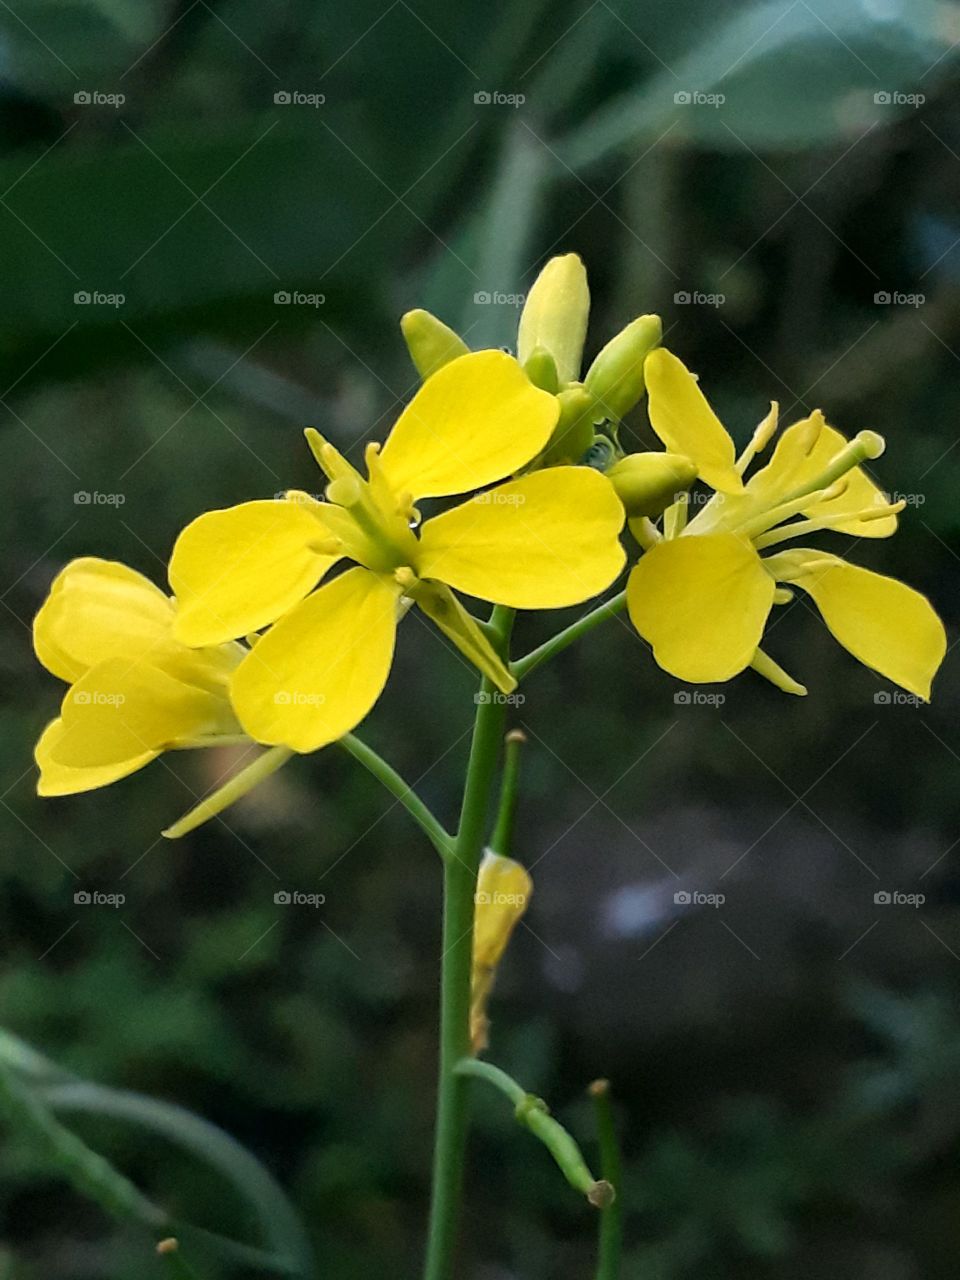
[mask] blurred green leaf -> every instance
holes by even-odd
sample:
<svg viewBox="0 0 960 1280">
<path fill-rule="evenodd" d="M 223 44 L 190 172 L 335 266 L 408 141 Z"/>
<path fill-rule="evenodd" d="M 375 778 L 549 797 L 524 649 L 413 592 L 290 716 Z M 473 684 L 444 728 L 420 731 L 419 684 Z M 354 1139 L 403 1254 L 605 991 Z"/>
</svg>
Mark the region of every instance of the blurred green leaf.
<svg viewBox="0 0 960 1280">
<path fill-rule="evenodd" d="M 692 143 L 728 150 L 743 147 L 794 148 L 848 137 L 852 140 L 871 124 L 890 123 L 913 106 L 896 100 L 896 94 L 915 95 L 928 83 L 922 78 L 952 50 L 960 7 L 931 0 L 893 0 L 888 4 L 870 4 L 865 0 L 777 0 L 727 10 L 707 31 L 695 28 L 695 43 L 639 87 L 628 90 L 576 128 L 556 148 L 562 162 L 578 171 L 614 153 L 668 132 L 672 144 Z"/>
</svg>

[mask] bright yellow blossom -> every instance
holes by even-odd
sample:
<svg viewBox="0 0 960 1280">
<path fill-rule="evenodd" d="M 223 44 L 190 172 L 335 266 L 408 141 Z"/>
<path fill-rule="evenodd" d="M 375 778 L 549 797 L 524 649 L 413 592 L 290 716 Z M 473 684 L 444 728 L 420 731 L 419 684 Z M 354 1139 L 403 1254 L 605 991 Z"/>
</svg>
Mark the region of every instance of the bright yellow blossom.
<svg viewBox="0 0 960 1280">
<path fill-rule="evenodd" d="M 451 589 L 494 603 L 524 609 L 557 608 L 581 602 L 606 588 L 621 570 L 625 557 L 617 538 L 625 515 L 610 486 L 600 474 L 585 467 L 558 467 L 508 480 L 419 525 L 416 501 L 467 493 L 514 475 L 540 454 L 557 425 L 557 398 L 533 386 L 515 359 L 496 350 L 455 357 L 430 376 L 401 415 L 383 447 L 367 445 L 365 478 L 316 432 L 307 432 L 314 454 L 329 480 L 324 503 L 296 493 L 281 501 L 257 501 L 203 515 L 183 530 L 170 561 L 170 582 L 180 606 L 174 634 L 186 645 L 213 645 L 274 625 L 256 643 L 233 675 L 230 695 L 239 720 L 253 739 L 305 752 L 324 746 L 354 728 L 378 699 L 391 667 L 398 615 L 411 601 L 421 608 L 477 666 L 507 692 L 516 684 L 482 630 Z M 356 566 L 314 589 L 341 558 Z"/>
<path fill-rule="evenodd" d="M 648 520 L 631 521 L 631 527 L 647 549 L 628 580 L 627 599 L 630 617 L 664 669 L 691 683 L 725 681 L 751 665 L 788 692 L 806 692 L 758 648 L 772 605 L 792 597 L 778 582 L 808 593 L 834 637 L 860 661 L 925 700 L 947 647 L 943 626 L 926 597 L 906 585 L 817 549 L 799 548 L 763 557 L 760 552 L 795 538 L 829 529 L 860 538 L 888 537 L 895 531 L 903 501 L 891 504 L 859 464 L 883 452 L 883 438 L 865 431 L 849 442 L 817 412 L 785 429 L 768 464 L 744 481 L 745 470 L 778 428 L 775 404 L 741 457 L 692 375 L 675 356 L 660 348 L 647 357 L 645 371 L 651 424 L 667 449 L 691 459 L 701 479 L 717 492 L 687 525 L 685 499 L 665 515 L 663 537 Z"/>
<path fill-rule="evenodd" d="M 191 650 L 173 637 L 174 603 L 144 576 L 120 563 L 90 557 L 74 560 L 58 575 L 33 624 L 34 646 L 42 665 L 69 685 L 59 716 L 46 727 L 35 749 L 40 772 L 39 793 L 47 796 L 71 794 L 105 786 L 141 768 L 165 750 L 176 747 L 214 745 L 242 733 L 227 697 L 229 677 L 243 656 L 242 647 L 232 644 Z"/>
</svg>

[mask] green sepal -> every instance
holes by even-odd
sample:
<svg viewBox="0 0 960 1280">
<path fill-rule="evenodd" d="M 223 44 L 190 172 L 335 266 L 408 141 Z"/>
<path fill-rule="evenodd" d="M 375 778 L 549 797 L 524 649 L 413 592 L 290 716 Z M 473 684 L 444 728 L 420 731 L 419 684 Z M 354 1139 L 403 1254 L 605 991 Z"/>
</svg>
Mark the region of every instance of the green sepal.
<svg viewBox="0 0 960 1280">
<path fill-rule="evenodd" d="M 505 695 L 516 689 L 517 681 L 507 668 L 476 620 L 463 606 L 447 585 L 430 580 L 418 580 L 407 592 L 422 610 L 457 647 L 465 657 Z"/>
</svg>

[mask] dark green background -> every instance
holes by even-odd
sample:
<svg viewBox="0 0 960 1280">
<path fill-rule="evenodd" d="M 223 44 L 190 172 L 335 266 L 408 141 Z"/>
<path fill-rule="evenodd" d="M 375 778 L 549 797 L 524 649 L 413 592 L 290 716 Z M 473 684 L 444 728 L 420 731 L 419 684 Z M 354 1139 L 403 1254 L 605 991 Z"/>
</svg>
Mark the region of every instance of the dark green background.
<svg viewBox="0 0 960 1280">
<path fill-rule="evenodd" d="M 157 836 L 226 765 L 224 757 L 169 758 L 108 791 L 56 802 L 36 799 L 30 747 L 61 694 L 31 656 L 29 622 L 56 571 L 75 554 L 118 557 L 160 580 L 176 531 L 201 510 L 320 482 L 300 433 L 311 422 L 353 452 L 384 433 L 415 384 L 396 323 L 406 308 L 428 305 L 477 345 L 512 343 L 518 309 L 474 296 L 522 292 L 551 252 L 582 253 L 593 285 L 590 352 L 637 313 L 654 310 L 741 443 L 776 396 L 788 421 L 821 404 L 841 430 L 879 429 L 889 440 L 876 476 L 911 500 L 894 543 L 826 544 L 926 590 L 956 633 L 960 401 L 960 115 L 953 42 L 960 37 L 958 4 L 764 3 L 437 4 L 359 0 L 348 5 L 18 0 L 0 10 L 0 435 L 3 730 L 0 1021 L 86 1078 L 182 1102 L 246 1143 L 287 1187 L 313 1238 L 322 1277 L 416 1276 L 425 1218 L 434 1074 L 439 888 L 435 854 L 369 778 L 333 749 L 293 764 L 226 818 L 171 846 Z M 509 954 L 494 1010 L 493 1057 L 550 1100 L 595 1157 L 585 1086 L 599 1074 L 613 1078 L 630 1172 L 625 1194 L 630 1278 L 954 1277 L 960 1242 L 960 1067 L 957 668 L 948 656 L 930 709 L 896 703 L 891 688 L 845 655 L 802 601 L 778 612 L 767 648 L 812 690 L 800 703 L 747 675 L 722 688 L 722 706 L 685 704 L 632 631 L 616 622 L 530 680 L 514 716 L 530 734 L 516 856 L 535 864 L 536 898 Z M 589 1277 L 595 1221 L 497 1097 L 482 1095 L 470 1163 L 461 1276 L 477 1280 Z M 0 1159 L 5 1276 L 57 1280 L 153 1275 L 149 1240 L 114 1225 L 59 1179 L 35 1143 L 7 1134 Z M 408 621 L 390 687 L 363 730 L 451 824 L 473 706 L 473 678 L 431 629 Z M 136 1129 L 87 1118 L 81 1131 L 161 1203 L 212 1228 L 253 1240 L 249 1214 L 215 1177 Z M 721 909 L 675 908 L 677 887 L 726 894 Z M 74 906 L 79 888 L 125 893 L 121 910 Z M 274 906 L 275 891 L 324 892 L 323 910 Z M 877 890 L 925 894 L 922 908 L 874 904 Z M 523 649 L 567 619 L 520 620 Z M 274 304 L 279 290 L 324 294 L 322 307 Z M 125 294 L 122 307 L 75 303 L 79 291 Z M 326 95 L 322 106 L 274 103 L 276 92 Z M 77 92 L 126 95 L 121 106 L 75 103 Z M 203 1277 L 238 1275 L 207 1255 L 196 1262 Z M 680 293 L 723 294 L 717 306 L 676 302 Z M 876 302 L 881 292 L 924 295 L 921 305 Z M 76 492 L 122 495 L 123 504 L 75 502 Z M 722 104 L 674 102 L 682 92 L 724 95 Z M 474 100 L 491 93 L 525 96 L 520 106 Z"/>
</svg>

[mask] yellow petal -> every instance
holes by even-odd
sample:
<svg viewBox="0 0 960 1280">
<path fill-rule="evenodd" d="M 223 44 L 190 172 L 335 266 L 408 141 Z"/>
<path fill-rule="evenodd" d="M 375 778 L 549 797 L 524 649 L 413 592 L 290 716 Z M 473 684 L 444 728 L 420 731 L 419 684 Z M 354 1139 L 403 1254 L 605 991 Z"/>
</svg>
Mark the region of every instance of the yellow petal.
<svg viewBox="0 0 960 1280">
<path fill-rule="evenodd" d="M 557 608 L 581 602 L 606 588 L 622 569 L 625 557 L 618 539 L 625 515 L 611 484 L 598 471 L 579 467 L 557 467 L 534 473 L 496 487 L 425 523 L 422 530 L 418 571 L 421 577 L 438 579 L 470 595 L 496 603 L 524 609 Z"/>
<path fill-rule="evenodd" d="M 648 413 L 653 429 L 669 451 L 690 457 L 696 464 L 701 479 L 716 490 L 731 494 L 743 489 L 742 481 L 735 468 L 735 444 L 709 405 L 694 376 L 677 357 L 663 348 L 658 348 L 647 356 L 644 367 L 649 402 Z"/>
<path fill-rule="evenodd" d="M 59 763 L 75 768 L 120 764 L 144 753 L 158 751 L 183 739 L 236 731 L 236 722 L 231 713 L 225 690 L 218 694 L 187 683 L 145 661 L 131 663 L 127 658 L 112 658 L 91 668 L 67 692 L 61 709 L 64 731 L 51 748 L 51 756 Z"/>
<path fill-rule="evenodd" d="M 768 465 L 753 475 L 746 486 L 748 494 L 770 501 L 802 485 L 824 471 L 833 458 L 848 444 L 846 437 L 824 422 L 822 413 L 815 411 L 812 415 L 793 424 L 782 433 Z M 812 502 L 802 513 L 812 518 L 850 516 L 850 519 L 833 526 L 836 530 L 860 537 L 883 538 L 891 536 L 897 529 L 897 516 L 892 515 L 871 520 L 857 520 L 856 513 L 887 504 L 889 499 L 860 466 L 847 473 L 843 492 L 829 501 Z"/>
<path fill-rule="evenodd" d="M 156 758 L 157 752 L 151 750 L 113 764 L 83 767 L 72 767 L 59 763 L 52 754 L 66 732 L 62 719 L 58 718 L 47 725 L 36 745 L 35 758 L 40 771 L 37 789 L 39 795 L 46 797 L 74 794 L 108 785 L 134 772 Z"/>
<path fill-rule="evenodd" d="M 440 497 L 466 492 L 500 480 L 530 461 L 546 444 L 556 424 L 559 411 L 556 397 L 533 386 L 515 359 L 501 351 L 485 351 L 464 355 L 443 366 L 423 384 L 392 430 L 380 456 L 383 471 L 395 493 L 410 492 L 415 498 Z"/>
<path fill-rule="evenodd" d="M 392 663 L 400 589 L 392 579 L 358 568 L 351 569 L 318 589 L 265 634 L 237 669 L 231 687 L 231 697 L 243 728 L 256 740 L 273 745 L 285 745 L 298 752 L 308 752 L 330 743 L 355 727 L 374 705 L 384 686 Z"/>
<path fill-rule="evenodd" d="M 51 673 L 68 682 L 76 681 L 94 664 L 117 655 L 132 657 L 148 651 L 159 660 L 173 649 L 170 633 L 174 606 L 162 591 L 141 574 L 121 563 L 86 556 L 69 563 L 54 580 L 49 595 L 33 622 L 34 647 L 39 660 Z"/>
<path fill-rule="evenodd" d="M 851 564 L 842 559 L 816 550 L 799 548 L 768 558 L 764 563 L 778 579 L 795 583 L 812 597 L 832 634 L 855 658 L 916 695 L 929 701 L 932 680 L 946 652 L 946 636 L 942 622 L 925 596 L 900 581 Z"/>
<path fill-rule="evenodd" d="M 323 549 L 331 537 L 322 520 L 322 505 L 303 495 L 292 495 L 285 500 L 253 501 L 202 515 L 186 527 L 177 539 L 169 567 L 170 583 L 178 603 L 174 634 L 182 643 L 194 646 L 210 645 L 250 634 L 274 621 L 306 596 L 338 557 Z"/>
<path fill-rule="evenodd" d="M 651 643 L 658 665 L 679 678 L 696 684 L 727 680 L 751 664 L 773 601 L 775 583 L 752 546 L 731 533 L 696 537 L 685 536 L 658 544 L 644 554 L 628 580 L 627 599 L 629 614 L 640 635 Z"/>
</svg>

